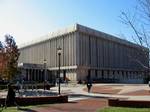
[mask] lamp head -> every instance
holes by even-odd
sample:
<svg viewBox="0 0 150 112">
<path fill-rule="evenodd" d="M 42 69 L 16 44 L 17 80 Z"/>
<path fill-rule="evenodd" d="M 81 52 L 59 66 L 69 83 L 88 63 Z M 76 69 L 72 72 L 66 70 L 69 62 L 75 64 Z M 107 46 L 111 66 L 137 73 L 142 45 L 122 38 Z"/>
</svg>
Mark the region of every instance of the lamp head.
<svg viewBox="0 0 150 112">
<path fill-rule="evenodd" d="M 57 51 L 58 55 L 61 55 L 62 50 L 60 46 L 57 48 Z"/>
<path fill-rule="evenodd" d="M 47 63 L 46 59 L 45 58 L 43 62 L 46 63 Z"/>
</svg>

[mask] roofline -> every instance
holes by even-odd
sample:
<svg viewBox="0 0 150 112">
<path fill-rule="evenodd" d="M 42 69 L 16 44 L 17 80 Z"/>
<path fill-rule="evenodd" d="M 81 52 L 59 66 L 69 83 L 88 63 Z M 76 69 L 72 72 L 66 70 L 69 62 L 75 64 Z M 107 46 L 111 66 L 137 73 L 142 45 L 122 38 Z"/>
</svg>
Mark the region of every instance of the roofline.
<svg viewBox="0 0 150 112">
<path fill-rule="evenodd" d="M 77 31 L 87 34 L 96 36 L 110 41 L 117 42 L 121 44 L 133 47 L 139 48 L 143 48 L 148 50 L 149 52 L 149 49 L 143 46 L 141 46 L 132 42 L 131 42 L 127 40 L 122 39 L 118 37 L 105 33 L 91 28 L 81 25 L 76 23 L 76 24 L 73 25 L 69 27 L 58 30 L 54 32 L 51 32 L 44 36 L 42 36 L 38 39 L 31 41 L 27 43 L 25 43 L 19 46 L 19 50 L 20 49 L 27 47 L 43 42 L 47 41 L 47 40 L 55 38 L 69 33 Z"/>
<path fill-rule="evenodd" d="M 150 50 L 148 48 L 134 43 L 124 39 L 119 38 L 119 37 L 108 34 L 94 29 L 88 27 L 78 24 L 77 25 L 77 30 L 80 32 L 91 35 L 95 35 L 96 36 L 104 39 L 107 40 L 120 43 L 121 44 L 133 47 L 147 49 L 148 52 Z"/>
<path fill-rule="evenodd" d="M 19 50 L 20 49 L 30 46 L 40 43 L 46 41 L 50 39 L 56 38 L 56 37 L 60 36 L 73 32 L 77 31 L 77 24 L 75 24 L 71 26 L 66 28 L 60 29 L 56 31 L 51 32 L 46 35 L 42 36 L 35 40 L 33 40 L 29 42 L 23 44 L 19 46 Z"/>
</svg>

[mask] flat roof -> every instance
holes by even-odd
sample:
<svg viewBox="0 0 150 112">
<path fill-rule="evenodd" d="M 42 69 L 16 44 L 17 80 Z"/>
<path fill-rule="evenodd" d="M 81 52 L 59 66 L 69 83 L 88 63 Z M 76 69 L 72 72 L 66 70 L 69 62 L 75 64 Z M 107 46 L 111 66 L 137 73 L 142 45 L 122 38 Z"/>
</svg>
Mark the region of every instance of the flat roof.
<svg viewBox="0 0 150 112">
<path fill-rule="evenodd" d="M 142 48 L 140 47 L 147 49 L 148 51 L 148 48 L 144 47 L 139 45 L 123 39 L 117 37 L 103 32 L 87 27 L 79 24 L 75 24 L 69 27 L 58 30 L 54 32 L 51 32 L 46 35 L 42 36 L 35 40 L 31 41 L 27 43 L 25 43 L 19 46 L 20 49 L 40 43 L 48 40 L 54 38 L 67 34 L 73 32 L 78 31 L 89 35 L 93 35 L 97 37 L 112 41 L 125 45 L 129 45 L 127 46 Z"/>
</svg>

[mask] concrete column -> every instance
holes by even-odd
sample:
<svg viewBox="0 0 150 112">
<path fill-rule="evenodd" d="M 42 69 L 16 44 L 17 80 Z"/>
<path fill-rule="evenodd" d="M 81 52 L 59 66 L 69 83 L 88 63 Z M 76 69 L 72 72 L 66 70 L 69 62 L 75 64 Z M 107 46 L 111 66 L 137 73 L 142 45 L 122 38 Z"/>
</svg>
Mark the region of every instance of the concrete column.
<svg viewBox="0 0 150 112">
<path fill-rule="evenodd" d="M 33 71 L 34 70 L 30 69 L 30 81 L 33 81 Z"/>
<path fill-rule="evenodd" d="M 38 70 L 36 68 L 35 73 L 35 81 L 39 80 L 38 79 L 38 77 L 37 74 L 38 76 L 37 72 Z"/>
<path fill-rule="evenodd" d="M 27 74 L 28 82 L 30 79 L 30 69 L 26 69 L 28 70 Z"/>
<path fill-rule="evenodd" d="M 101 71 L 99 69 L 97 72 L 98 78 L 101 78 Z"/>
<path fill-rule="evenodd" d="M 112 74 L 112 78 L 114 82 L 115 76 L 115 71 L 113 69 Z"/>
<path fill-rule="evenodd" d="M 116 76 L 113 78 L 118 79 L 118 72 L 116 70 L 114 74 Z"/>
<path fill-rule="evenodd" d="M 39 68 L 37 71 L 37 81 L 39 81 Z"/>
<path fill-rule="evenodd" d="M 107 79 L 107 71 L 105 69 L 104 74 L 104 79 Z"/>
<path fill-rule="evenodd" d="M 113 79 L 113 71 L 109 71 L 109 72 L 110 77 L 109 75 L 110 79 Z"/>
<path fill-rule="evenodd" d="M 31 71 L 32 70 L 28 69 L 28 81 L 32 80 L 31 79 Z"/>
<path fill-rule="evenodd" d="M 41 82 L 41 78 L 42 72 L 43 71 L 39 70 L 39 79 Z"/>
<path fill-rule="evenodd" d="M 26 77 L 25 79 L 27 82 L 28 78 L 28 71 L 29 70 L 25 69 L 25 77 Z"/>
<path fill-rule="evenodd" d="M 35 77 L 34 73 L 36 72 L 34 72 L 35 70 L 36 69 L 32 69 L 32 81 L 34 81 L 34 77 Z"/>
</svg>

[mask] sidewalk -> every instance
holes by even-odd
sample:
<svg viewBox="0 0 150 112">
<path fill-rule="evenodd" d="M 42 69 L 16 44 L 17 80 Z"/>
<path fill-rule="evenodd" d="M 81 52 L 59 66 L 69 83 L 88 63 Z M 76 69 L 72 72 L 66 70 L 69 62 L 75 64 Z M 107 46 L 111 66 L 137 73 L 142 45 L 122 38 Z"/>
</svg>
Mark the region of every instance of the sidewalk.
<svg viewBox="0 0 150 112">
<path fill-rule="evenodd" d="M 108 106 L 108 103 L 106 99 L 96 98 L 89 98 L 91 99 L 86 99 L 82 100 L 72 101 L 68 103 L 58 104 L 49 104 L 49 105 L 45 107 L 41 107 L 33 108 L 33 111 L 40 112 L 96 112 L 98 109 L 103 108 Z"/>
<path fill-rule="evenodd" d="M 149 90 L 149 87 L 146 85 L 137 85 L 133 84 L 135 85 L 130 84 L 132 85 L 124 84 L 119 84 L 118 87 L 115 88 L 122 88 L 122 90 L 118 93 L 120 94 L 107 94 L 93 93 L 89 93 L 83 90 L 83 89 L 87 87 L 84 85 L 68 86 L 61 86 L 61 93 L 64 94 L 68 94 L 69 96 L 69 101 L 74 101 L 83 99 L 92 98 L 98 97 L 99 98 L 124 98 L 130 100 L 143 100 L 150 101 L 150 97 L 149 95 L 145 96 L 147 95 L 142 96 L 144 95 L 139 96 L 141 95 L 138 96 L 122 95 L 122 93 L 134 92 L 137 91 L 145 89 L 145 90 Z M 106 86 L 110 85 L 115 86 L 118 84 L 95 84 L 95 86 L 103 86 L 106 85 L 104 86 L 108 85 Z M 51 89 L 56 92 L 58 91 L 58 87 L 54 87 L 54 88 Z"/>
<path fill-rule="evenodd" d="M 135 84 L 137 85 L 133 84 L 134 85 L 130 84 L 93 84 L 93 87 L 91 88 L 96 87 L 105 87 L 103 86 L 109 87 L 113 87 L 110 89 L 114 90 L 112 89 L 121 89 L 121 91 L 116 94 L 101 94 L 101 92 L 102 91 L 104 90 L 99 90 L 100 91 L 99 93 L 89 93 L 83 90 L 85 87 L 86 89 L 86 85 L 81 85 L 77 84 L 75 85 L 71 85 L 61 84 L 61 94 L 65 94 L 69 95 L 69 101 L 74 101 L 84 99 L 93 98 L 97 97 L 98 98 L 123 98 L 131 100 L 143 100 L 150 101 L 150 95 L 141 95 L 143 94 L 136 96 L 138 95 L 133 95 L 127 94 L 133 92 L 133 93 L 139 91 L 150 91 L 150 87 L 149 89 L 148 85 L 140 84 Z M 48 91 L 46 92 L 54 93 L 58 93 L 58 87 L 54 87 L 52 88 Z M 7 93 L 7 91 L 1 91 L 0 93 L 0 97 L 6 97 Z M 43 90 L 39 90 L 37 91 L 42 91 Z M 36 91 L 38 90 L 34 90 Z"/>
<path fill-rule="evenodd" d="M 68 94 L 69 96 L 69 103 L 57 104 L 49 104 L 49 106 L 47 107 L 42 107 L 34 109 L 35 111 L 40 112 L 96 112 L 98 109 L 103 108 L 108 106 L 108 102 L 107 98 L 125 98 L 129 100 L 149 100 L 150 102 L 150 97 L 148 96 L 133 96 L 121 95 L 103 94 L 89 93 L 83 90 L 83 89 L 87 87 L 85 85 L 81 85 L 71 86 L 70 85 L 66 86 L 67 85 L 61 85 L 61 94 Z M 135 86 L 135 90 L 134 90 L 134 86 L 130 85 L 119 85 L 119 87 L 116 86 L 116 88 L 118 88 L 124 86 L 125 90 L 123 89 L 122 91 L 126 92 L 124 93 L 131 92 L 131 90 L 136 91 L 139 90 L 144 89 L 148 89 L 146 85 L 141 85 L 142 87 L 140 88 Z M 58 87 L 53 87 L 55 88 L 51 88 L 51 91 L 56 92 L 58 92 Z M 97 84 L 93 86 L 105 86 L 102 84 Z M 114 84 L 113 86 L 115 86 Z M 129 91 L 128 89 L 129 87 Z M 138 88 L 140 89 L 137 89 Z"/>
<path fill-rule="evenodd" d="M 97 109 L 103 108 L 108 106 L 108 98 L 124 98 L 130 100 L 141 100 L 150 101 L 150 96 L 137 96 L 123 95 L 123 93 L 133 92 L 143 90 L 150 90 L 148 86 L 146 85 L 138 85 L 120 84 L 93 84 L 92 90 L 96 86 L 99 92 L 100 93 L 89 93 L 85 91 L 86 85 L 77 85 L 79 84 L 73 85 L 68 84 L 70 85 L 61 84 L 61 94 L 67 94 L 69 97 L 69 102 L 67 103 L 52 104 L 48 104 L 45 106 L 36 106 L 31 110 L 38 112 L 96 112 Z M 120 89 L 120 92 L 119 92 L 115 94 L 101 94 L 101 88 L 105 88 L 108 89 L 112 90 L 116 89 Z M 58 93 L 58 87 L 54 87 L 49 90 L 46 91 L 48 92 L 53 93 Z M 1 95 L 6 94 L 6 92 L 2 93 L 1 94 Z M 98 88 L 99 86 L 100 88 Z"/>
</svg>

